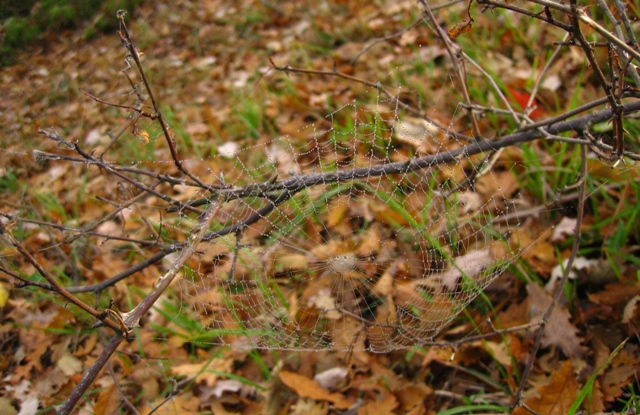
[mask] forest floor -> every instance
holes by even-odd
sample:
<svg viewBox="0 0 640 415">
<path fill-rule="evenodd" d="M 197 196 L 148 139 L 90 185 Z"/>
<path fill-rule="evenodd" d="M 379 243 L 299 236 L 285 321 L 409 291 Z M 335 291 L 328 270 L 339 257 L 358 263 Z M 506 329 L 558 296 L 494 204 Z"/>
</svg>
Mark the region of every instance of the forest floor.
<svg viewBox="0 0 640 415">
<path fill-rule="evenodd" d="M 415 1 L 208 1 L 164 3 L 146 2 L 125 19 L 151 84 L 172 129 L 179 155 L 198 177 L 209 177 L 199 160 L 262 146 L 279 136 L 301 137 L 330 118 L 332 128 L 358 129 L 348 123 L 348 114 L 384 109 L 399 114 L 387 100 L 360 104 L 380 82 L 445 126 L 471 134 L 466 113 L 458 104 L 464 100 L 447 53 L 426 23 L 420 22 L 404 33 L 373 44 L 372 40 L 398 33 L 418 19 L 422 11 Z M 462 342 L 454 347 L 414 347 L 382 353 L 336 350 L 299 351 L 244 349 L 208 345 L 196 320 L 166 318 L 168 314 L 180 315 L 188 300 L 158 307 L 128 343 L 122 344 L 79 405 L 81 414 L 141 413 L 184 414 L 426 414 L 507 413 L 535 341 L 535 330 L 523 330 Z M 109 143 L 109 135 L 129 124 L 128 112 L 93 100 L 132 105 L 136 97 L 123 70 L 132 64 L 116 32 L 85 40 L 82 29 L 50 34 L 42 43 L 18 55 L 13 65 L 0 71 L 0 210 L 3 223 L 47 269 L 65 277 L 65 286 L 98 283 L 128 268 L 139 256 L 107 253 L 109 244 L 89 245 L 82 253 L 62 243 L 64 231 L 42 228 L 35 222 L 16 225 L 7 217 L 18 216 L 77 228 L 108 213 L 111 205 L 103 200 L 75 204 L 87 194 L 116 195 L 121 188 L 80 164 L 38 160 L 34 152 L 54 153 L 61 148 L 38 132 L 42 129 L 56 129 L 68 142 L 77 142 L 97 153 Z M 640 338 L 638 331 L 640 292 L 638 166 L 630 161 L 618 170 L 592 156 L 588 161 L 590 194 L 582 226 L 583 240 L 572 278 L 550 318 L 522 400 L 534 414 L 564 414 L 571 411 L 640 411 Z M 579 150 L 545 143 L 531 146 L 530 154 L 515 148 L 508 156 L 520 160 L 525 169 L 495 173 L 510 198 L 519 199 L 526 225 L 516 231 L 528 248 L 486 290 L 483 302 L 474 303 L 458 318 L 443 328 L 434 341 L 450 343 L 493 330 L 535 323 L 550 303 L 555 282 L 562 273 L 561 260 L 569 257 L 575 226 L 577 201 L 552 204 L 551 198 L 571 186 L 579 168 Z M 0 287 L 0 414 L 52 414 L 98 357 L 110 333 L 54 293 L 35 287 L 18 288 L 15 279 L 2 273 Z M 512 104 L 525 108 L 536 75 L 560 40 L 557 32 L 506 13 L 473 8 L 474 26 L 455 41 L 491 71 Z M 584 58 L 568 50 L 553 64 L 529 114 L 534 121 L 555 115 L 602 95 Z M 122 165 L 150 160 L 157 173 L 178 175 L 159 128 L 143 121 L 107 155 Z M 117 310 L 128 310 L 153 288 L 161 268 L 136 274 L 100 294 L 80 294 L 89 305 L 114 303 Z M 13 246 L 2 240 L 0 266 L 39 282 L 37 270 L 19 258 Z M 459 3 L 436 11 L 447 30 L 466 17 L 467 4 Z M 490 114 L 479 121 L 483 136 L 498 136 L 514 126 Z M 339 77 L 276 71 L 274 65 L 333 72 L 370 81 L 369 87 Z M 485 82 L 470 82 L 472 97 L 490 107 L 501 105 Z M 418 119 L 407 117 L 399 141 L 398 161 L 411 146 L 411 129 L 424 126 Z M 558 182 L 562 168 L 572 172 Z M 524 164 L 532 153 L 538 164 Z M 174 287 L 173 299 L 180 298 L 180 287 Z M 522 406 L 513 413 L 529 413 Z"/>
</svg>

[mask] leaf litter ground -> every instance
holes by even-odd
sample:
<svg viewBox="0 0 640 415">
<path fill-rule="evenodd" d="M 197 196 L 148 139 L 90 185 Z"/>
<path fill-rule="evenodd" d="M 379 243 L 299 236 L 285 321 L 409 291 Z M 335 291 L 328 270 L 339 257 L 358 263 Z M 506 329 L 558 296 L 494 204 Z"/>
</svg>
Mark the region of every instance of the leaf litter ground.
<svg viewBox="0 0 640 415">
<path fill-rule="evenodd" d="M 126 344 L 105 372 L 82 409 L 94 413 L 113 413 L 123 393 L 145 414 L 172 392 L 171 378 L 192 380 L 164 408 L 177 413 L 329 413 L 359 405 L 358 413 L 431 413 L 466 404 L 492 412 L 507 407 L 532 344 L 532 336 L 522 332 L 466 343 L 456 349 L 417 348 L 380 354 L 345 352 L 368 321 L 384 317 L 384 306 L 369 306 L 374 297 L 393 296 L 392 304 L 420 305 L 414 290 L 385 280 L 393 266 L 394 277 L 438 266 L 438 258 L 420 258 L 425 241 L 410 245 L 400 237 L 408 219 L 423 211 L 431 181 L 464 180 L 464 163 L 400 183 L 407 192 L 402 211 L 380 203 L 380 192 L 393 195 L 383 184 L 368 192 L 352 186 L 345 192 L 326 186 L 322 189 L 337 195 L 316 208 L 303 199 L 291 205 L 300 212 L 282 211 L 248 231 L 243 240 L 210 244 L 204 252 L 215 269 L 202 270 L 202 260 L 190 265 L 197 275 L 228 274 L 232 264 L 227 259 L 238 242 L 252 247 L 234 271 L 239 281 L 249 275 L 255 258 L 272 255 L 271 265 L 258 264 L 275 278 L 313 270 L 325 278 L 309 290 L 291 288 L 292 298 L 284 294 L 293 316 L 309 303 L 324 314 L 323 322 L 341 321 L 344 336 L 316 337 L 311 329 L 309 349 L 324 341 L 322 351 L 307 353 L 213 347 L 212 324 L 223 319 L 205 308 L 221 309 L 215 290 L 189 278 L 182 278 L 136 334 L 145 341 Z M 266 182 L 275 170 L 281 175 L 299 175 L 304 167 L 354 165 L 377 158 L 401 162 L 414 153 L 432 154 L 444 150 L 436 133 L 433 140 L 414 140 L 427 127 L 407 116 L 395 130 L 396 108 L 373 92 L 332 78 L 277 75 L 267 58 L 278 64 L 353 72 L 349 62 L 371 38 L 399 31 L 418 15 L 413 2 L 394 3 L 393 7 L 362 6 L 357 2 L 320 7 L 283 3 L 276 7 L 210 3 L 169 6 L 144 5 L 132 26 L 155 88 L 160 91 L 180 149 L 186 147 L 196 176 L 233 184 Z M 104 146 L 107 132 L 122 124 L 123 115 L 99 105 L 77 91 L 78 86 L 109 102 L 130 95 L 130 86 L 119 71 L 127 66 L 116 37 L 103 37 L 86 44 L 79 33 L 51 36 L 45 48 L 32 52 L 2 74 L 3 160 L 4 212 L 33 211 L 33 218 L 78 226 L 104 216 L 110 210 L 104 201 L 82 195 L 99 194 L 125 201 L 132 190 L 78 164 L 48 162 L 45 166 L 33 162 L 31 150 L 56 151 L 36 134 L 38 128 L 55 126 L 71 141 Z M 570 302 L 553 313 L 525 402 L 540 413 L 564 413 L 593 373 L 597 373 L 589 406 L 595 412 L 611 408 L 619 397 L 631 392 L 640 359 L 636 337 L 608 359 L 625 337 L 634 335 L 638 286 L 633 266 L 626 266 L 616 280 L 604 261 L 595 261 L 577 274 Z M 63 400 L 101 351 L 103 340 L 89 319 L 42 291 L 13 289 L 5 282 L 2 289 L 10 293 L 3 311 L 3 386 L 6 410 L 33 413 Z M 404 340 L 427 339 L 444 327 L 437 340 L 450 341 L 491 329 L 487 322 L 506 328 L 535 321 L 551 298 L 539 285 L 551 277 L 560 257 L 567 257 L 570 234 L 556 235 L 550 226 L 573 211 L 564 205 L 554 215 L 526 217 L 526 225 L 508 230 L 510 245 L 528 248 L 509 257 L 516 263 L 456 320 L 451 297 L 443 295 L 444 309 L 431 309 L 439 330 L 419 326 Z M 460 130 L 465 122 L 456 104 L 463 99 L 455 88 L 445 88 L 452 73 L 443 52 L 426 27 L 421 27 L 373 48 L 358 60 L 357 76 L 375 81 L 404 76 L 397 84 L 420 85 L 432 101 L 420 103 L 420 94 L 398 89 L 417 105 L 432 105 L 431 118 Z M 81 240 L 72 251 L 58 243 L 66 237 L 50 230 L 26 231 L 24 243 L 50 268 L 65 266 L 69 285 L 97 283 L 127 268 L 134 254 L 115 241 Z M 456 219 L 496 206 L 501 200 L 527 207 L 542 203 L 520 178 L 534 173 L 509 166 L 525 166 L 526 154 L 511 148 L 500 160 L 496 172 L 459 197 L 460 209 L 441 206 Z M 120 163 L 132 162 L 166 174 L 175 173 L 156 127 L 141 125 L 126 147 L 117 150 Z M 524 81 L 512 67 L 531 72 L 531 63 L 522 54 L 536 45 L 521 41 L 515 28 L 500 34 L 504 54 L 486 58 L 517 100 Z M 129 310 L 155 282 L 158 275 L 147 270 L 108 291 L 118 309 Z M 458 234 L 463 241 L 453 257 L 493 255 L 470 245 L 486 238 L 471 221 Z M 556 90 L 560 108 L 567 99 L 580 64 L 567 57 L 554 75 L 568 91 Z M 126 219 L 102 223 L 101 233 L 121 232 L 132 237 L 150 232 L 144 224 Z M 598 226 L 593 233 L 614 236 L 617 223 L 599 225 L 599 218 L 616 215 L 616 204 L 596 206 L 586 223 Z M 185 239 L 183 224 L 161 219 L 153 205 L 145 212 L 173 240 Z M 221 213 L 220 224 L 242 216 L 252 210 L 238 201 Z M 203 196 L 178 187 L 161 189 L 186 202 Z M 545 145 L 534 148 L 542 170 L 555 164 Z M 476 41 L 494 23 L 489 15 L 475 24 Z M 285 237 L 273 234 L 275 246 L 259 239 L 274 229 L 295 229 Z M 417 56 L 434 63 L 427 72 L 413 66 Z M 519 266 L 539 278 L 531 283 L 517 277 Z M 231 160 L 251 143 L 244 166 Z M 381 351 L 374 333 L 358 340 Z M 315 329 L 319 311 L 309 311 L 305 321 Z M 391 153 L 377 138 L 401 142 Z M 503 127 L 485 119 L 481 127 L 489 132 Z M 578 94 L 595 94 L 595 87 L 587 83 Z M 239 307 L 248 314 L 254 304 L 272 304 L 264 300 Z M 321 225 L 307 219 L 307 213 L 322 217 Z M 274 346 L 285 347 L 290 339 L 277 338 Z M 355 132 L 360 133 L 357 145 L 346 139 Z M 604 274 L 596 284 L 584 275 Z M 36 271 L 26 265 L 19 271 L 30 276 Z M 374 314 L 363 318 L 363 302 Z M 362 228 L 362 217 L 377 225 Z M 637 186 L 624 195 L 636 199 Z M 381 339 L 402 342 L 383 332 Z M 553 114 L 554 107 L 548 103 L 541 108 Z M 358 294 L 338 298 L 336 292 Z M 251 153 L 267 155 L 252 160 Z"/>
</svg>

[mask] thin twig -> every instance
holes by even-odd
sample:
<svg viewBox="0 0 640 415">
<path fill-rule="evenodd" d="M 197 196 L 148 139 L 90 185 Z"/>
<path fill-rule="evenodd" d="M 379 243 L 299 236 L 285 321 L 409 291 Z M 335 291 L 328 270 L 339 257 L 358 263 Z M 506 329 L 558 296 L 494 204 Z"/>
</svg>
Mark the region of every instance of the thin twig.
<svg viewBox="0 0 640 415">
<path fill-rule="evenodd" d="M 111 140 L 103 149 L 96 154 L 97 159 L 102 159 L 104 155 L 128 129 L 136 124 L 142 115 L 139 112 L 136 116 L 132 116 L 128 122 L 113 136 L 109 133 Z"/>
<path fill-rule="evenodd" d="M 115 169 L 109 164 L 102 161 L 83 151 L 77 143 L 71 143 L 63 139 L 64 143 L 92 164 L 100 167 L 114 175 L 130 183 L 141 190 L 157 197 L 178 208 L 201 214 L 203 213 L 200 210 L 196 209 L 191 206 L 183 204 L 161 193 L 156 191 L 142 183 L 126 175 Z M 58 134 L 41 129 L 37 131 L 51 139 L 62 140 Z"/>
<path fill-rule="evenodd" d="M 551 303 L 541 319 L 540 326 L 535 342 L 530 354 L 530 357 L 526 365 L 513 401 L 510 408 L 510 413 L 517 406 L 522 406 L 522 395 L 542 341 L 545 329 L 551 315 L 555 307 L 563 293 L 570 274 L 580 246 L 581 233 L 584 216 L 584 210 L 586 198 L 587 170 L 587 161 L 586 146 L 580 146 L 581 156 L 581 163 L 580 176 L 581 184 L 580 193 L 578 199 L 578 205 L 576 223 L 574 231 L 574 238 L 570 255 L 567 261 L 565 269 L 556 289 Z"/>
<path fill-rule="evenodd" d="M 160 245 L 155 241 L 144 240 L 125 237 L 97 232 L 80 228 L 70 227 L 72 226 L 61 225 L 51 222 L 46 222 L 22 217 L 0 212 L 0 216 L 6 217 L 8 220 L 24 223 L 28 223 L 48 227 L 62 231 L 69 232 L 76 235 L 81 234 L 84 236 L 93 236 L 109 240 L 113 240 L 131 243 L 141 245 L 145 247 L 157 246 L 161 249 L 167 248 L 166 246 Z M 68 239 L 65 243 L 71 242 Z"/>
<path fill-rule="evenodd" d="M 55 290 L 55 288 L 49 285 L 37 282 L 35 282 L 23 277 L 18 274 L 3 267 L 0 267 L 0 271 L 10 276 L 11 277 L 20 281 L 20 283 L 13 283 L 18 288 L 23 288 L 27 286 L 33 286 L 48 290 Z M 8 283 L 10 281 L 4 280 Z"/>
<path fill-rule="evenodd" d="M 620 160 L 624 151 L 622 116 L 622 109 L 620 99 L 614 95 L 612 83 L 608 82 L 597 61 L 594 55 L 590 45 L 582 33 L 579 22 L 579 15 L 584 12 L 577 8 L 577 0 L 570 0 L 570 7 L 571 12 L 569 15 L 572 25 L 572 35 L 580 44 L 590 64 L 591 68 L 595 73 L 598 78 L 608 100 L 609 104 L 612 109 L 612 116 L 611 121 L 613 125 L 613 130 L 616 141 L 616 147 L 612 155 L 612 160 Z"/>
<path fill-rule="evenodd" d="M 613 15 L 613 14 L 604 0 L 597 0 L 598 5 L 612 25 L 615 36 L 621 40 L 625 40 L 619 23 Z M 630 65 L 628 57 L 626 53 L 616 48 L 620 52 L 616 54 L 621 58 L 623 63 L 627 68 L 626 73 L 635 83 L 636 87 L 640 87 L 640 76 L 637 71 L 635 65 Z M 627 23 L 629 23 L 623 8 L 618 7 L 618 12 L 623 16 L 623 20 L 626 18 Z M 615 1 L 617 7 L 620 4 L 619 0 Z M 630 26 L 624 26 L 627 27 L 630 29 Z M 632 35 L 633 31 L 631 31 Z"/>
<path fill-rule="evenodd" d="M 202 188 L 200 185 L 187 179 L 179 178 L 146 170 L 124 165 L 119 165 L 108 162 L 102 159 L 98 158 L 104 164 L 108 165 L 116 171 L 142 175 L 147 176 L 172 185 L 181 185 Z M 71 156 L 64 154 L 50 153 L 34 149 L 33 154 L 36 159 L 44 161 L 45 160 L 66 161 L 83 164 L 92 164 L 89 160 L 89 162 L 84 158 Z"/>
<path fill-rule="evenodd" d="M 163 406 L 177 395 L 180 393 L 180 388 L 179 390 L 178 383 L 173 379 L 171 379 L 172 383 L 172 389 L 170 393 L 157 405 L 146 415 L 151 415 L 156 412 Z"/>
<path fill-rule="evenodd" d="M 431 8 L 426 0 L 419 0 L 425 9 L 433 24 L 433 29 L 444 44 L 454 68 L 454 70 L 459 81 L 465 101 L 468 105 L 472 104 L 467 85 L 466 72 L 463 61 L 458 57 L 461 51 L 459 45 L 454 44 L 438 23 Z M 481 140 L 482 138 L 479 125 L 474 113 L 469 111 L 469 115 L 476 140 Z M 469 16 L 470 22 L 474 20 Z M 471 0 L 470 1 L 469 8 L 471 7 Z"/>
<path fill-rule="evenodd" d="M 464 52 L 462 52 L 462 56 L 487 78 L 491 85 L 498 95 L 500 99 L 507 109 L 508 113 L 511 114 L 516 124 L 522 124 L 521 116 L 515 112 L 511 105 L 509 101 L 502 92 L 500 88 L 497 84 L 495 80 L 489 73 L 484 70 L 481 65 L 476 62 L 470 56 Z M 524 107 L 523 110 L 527 110 Z"/>
<path fill-rule="evenodd" d="M 523 109 L 526 113 L 532 106 L 538 91 L 546 74 L 557 57 L 562 49 L 563 44 L 559 44 L 540 72 L 530 94 L 530 96 L 525 108 Z M 565 33 L 565 34 L 561 42 L 566 42 L 569 37 L 569 33 Z"/>
<path fill-rule="evenodd" d="M 406 27 L 395 33 L 385 36 L 376 38 L 370 41 L 350 62 L 353 66 L 361 56 L 367 52 L 376 45 L 378 44 L 401 36 L 408 32 L 415 27 L 420 23 L 424 21 L 427 17 L 423 14 Z M 435 11 L 466 1 L 467 0 L 452 0 L 452 1 L 432 7 L 432 10 Z"/>
<path fill-rule="evenodd" d="M 120 22 L 121 31 L 119 33 L 122 43 L 128 51 L 131 58 L 135 61 L 137 69 L 141 76 L 143 83 L 151 101 L 155 114 L 160 123 L 164 135 L 175 165 L 178 169 L 192 180 L 204 188 L 213 189 L 187 170 L 180 160 L 172 137 L 169 131 L 169 127 L 167 122 L 160 111 L 158 104 L 149 83 L 139 57 L 140 56 L 131 38 L 125 23 L 125 11 L 118 11 L 118 18 Z"/>
<path fill-rule="evenodd" d="M 119 383 L 115 373 L 112 366 L 110 362 L 107 362 L 106 365 L 109 372 L 114 382 L 116 388 L 120 397 L 120 399 L 131 412 L 135 415 L 140 415 L 139 411 L 136 408 L 129 400 L 124 393 Z"/>
<path fill-rule="evenodd" d="M 25 260 L 35 267 L 38 272 L 56 289 L 54 290 L 68 301 L 74 304 L 95 318 L 103 322 L 104 324 L 117 332 L 121 331 L 119 325 L 107 317 L 108 315 L 100 312 L 88 305 L 68 291 L 36 260 L 30 252 L 23 247 L 21 245 L 12 234 L 12 233 L 3 226 L 0 233 L 1 234 L 5 235 L 13 247 L 17 249 L 20 254 L 25 258 Z"/>
<path fill-rule="evenodd" d="M 571 6 L 549 0 L 528 0 L 528 1 L 539 4 L 546 7 L 563 12 L 570 16 L 575 14 L 575 16 L 581 22 L 586 24 L 607 39 L 607 40 L 631 55 L 635 59 L 640 63 L 640 52 L 635 50 L 596 22 L 591 19 L 582 9 L 575 8 L 575 13 Z M 486 0 L 480 0 L 479 3 L 484 4 Z"/>
<path fill-rule="evenodd" d="M 479 5 L 481 5 L 492 8 L 502 8 L 531 18 L 540 20 L 544 22 L 560 28 L 566 31 L 570 31 L 570 25 L 560 22 L 555 19 L 549 17 L 544 14 L 531 12 L 531 11 L 518 7 L 515 2 L 510 3 L 502 1 L 494 0 L 476 0 Z"/>
<path fill-rule="evenodd" d="M 99 103 L 117 108 L 125 109 L 129 111 L 136 112 L 139 116 L 143 116 L 152 120 L 158 119 L 158 115 L 149 113 L 141 109 L 126 105 L 122 105 L 108 102 L 101 99 L 80 88 L 79 87 L 80 92 L 81 92 L 92 99 Z M 137 118 L 134 119 L 137 120 Z"/>
</svg>

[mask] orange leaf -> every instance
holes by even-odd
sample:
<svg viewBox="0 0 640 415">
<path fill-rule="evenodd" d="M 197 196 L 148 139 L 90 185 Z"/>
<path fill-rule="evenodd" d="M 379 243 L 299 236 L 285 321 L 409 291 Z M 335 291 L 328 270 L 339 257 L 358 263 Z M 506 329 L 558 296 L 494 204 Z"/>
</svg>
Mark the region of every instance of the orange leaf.
<svg viewBox="0 0 640 415">
<path fill-rule="evenodd" d="M 317 400 L 322 400 L 332 402 L 337 409 L 347 409 L 352 405 L 350 401 L 340 393 L 332 393 L 322 388 L 316 381 L 295 373 L 286 371 L 280 371 L 279 374 L 280 378 L 285 385 L 294 391 L 301 397 L 305 397 Z"/>
<path fill-rule="evenodd" d="M 471 32 L 473 19 L 460 21 L 451 29 L 448 32 L 449 37 L 450 37 L 454 39 L 465 33 Z"/>
<path fill-rule="evenodd" d="M 550 382 L 537 388 L 538 396 L 532 396 L 524 401 L 527 407 L 540 414 L 551 415 L 565 415 L 568 411 L 576 398 L 578 389 L 578 384 L 573 369 L 571 361 L 565 361 L 562 365 L 560 369 L 552 373 Z M 511 415 L 528 415 L 531 413 L 521 407 L 516 407 Z"/>
</svg>

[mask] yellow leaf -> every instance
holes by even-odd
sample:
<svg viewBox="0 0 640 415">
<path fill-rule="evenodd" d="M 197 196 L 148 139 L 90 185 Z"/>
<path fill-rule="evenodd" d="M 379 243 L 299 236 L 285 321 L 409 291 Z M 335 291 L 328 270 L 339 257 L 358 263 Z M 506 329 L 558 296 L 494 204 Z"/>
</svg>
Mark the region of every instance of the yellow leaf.
<svg viewBox="0 0 640 415">
<path fill-rule="evenodd" d="M 5 286 L 5 285 L 0 283 L 0 308 L 4 307 L 6 304 L 10 293 Z"/>
<path fill-rule="evenodd" d="M 150 138 L 149 134 L 146 130 L 136 131 L 138 130 L 134 131 L 135 135 L 141 138 L 145 141 L 145 144 L 148 144 L 150 140 Z"/>
</svg>

